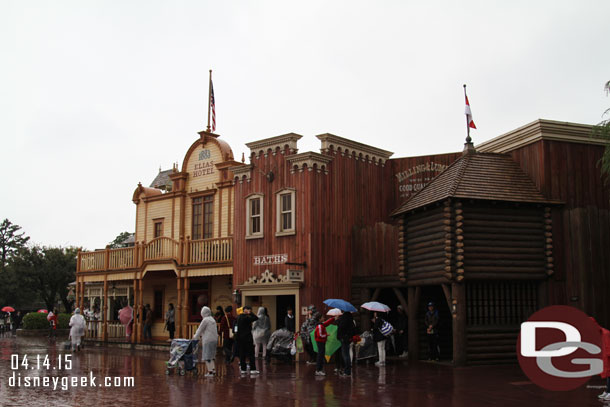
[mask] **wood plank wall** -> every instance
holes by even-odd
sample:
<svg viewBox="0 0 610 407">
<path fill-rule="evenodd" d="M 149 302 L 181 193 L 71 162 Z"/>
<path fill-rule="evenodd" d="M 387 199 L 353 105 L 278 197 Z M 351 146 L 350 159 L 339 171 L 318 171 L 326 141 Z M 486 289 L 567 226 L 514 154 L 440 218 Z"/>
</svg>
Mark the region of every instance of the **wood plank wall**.
<svg viewBox="0 0 610 407">
<path fill-rule="evenodd" d="M 610 298 L 607 294 L 610 286 L 610 185 L 604 185 L 597 163 L 603 154 L 603 146 L 544 140 L 515 150 L 510 153 L 513 157 L 547 197 L 563 201 L 566 205 L 554 209 L 552 214 L 553 226 L 555 273 L 549 280 L 547 296 L 550 304 L 564 304 L 577 307 L 596 318 L 601 325 L 610 327 Z"/>
</svg>

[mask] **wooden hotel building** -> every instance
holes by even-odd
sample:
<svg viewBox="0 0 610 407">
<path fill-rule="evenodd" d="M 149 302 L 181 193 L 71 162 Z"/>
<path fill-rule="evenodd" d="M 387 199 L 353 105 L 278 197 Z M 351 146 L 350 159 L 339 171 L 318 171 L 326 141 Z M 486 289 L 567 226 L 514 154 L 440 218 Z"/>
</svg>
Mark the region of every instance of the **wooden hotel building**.
<svg viewBox="0 0 610 407">
<path fill-rule="evenodd" d="M 82 308 L 95 304 L 101 305 L 101 320 L 93 331 L 95 336 L 105 340 L 109 338 L 124 338 L 124 327 L 116 319 L 117 311 L 127 303 L 134 307 L 136 318 L 132 340 L 140 342 L 142 331 L 142 308 L 149 303 L 154 313 L 153 338 L 167 339 L 168 333 L 164 331 L 164 317 L 170 302 L 175 305 L 176 337 L 191 337 L 199 323 L 201 305 L 232 305 L 232 296 L 234 209 L 233 183 L 229 167 L 237 165 L 230 146 L 215 134 L 203 131 L 186 153 L 181 170 L 176 167 L 169 171 L 161 172 L 149 188 L 138 184 L 131 199 L 136 206 L 135 227 L 135 245 L 131 247 L 79 253 L 77 265 L 77 305 Z"/>
</svg>

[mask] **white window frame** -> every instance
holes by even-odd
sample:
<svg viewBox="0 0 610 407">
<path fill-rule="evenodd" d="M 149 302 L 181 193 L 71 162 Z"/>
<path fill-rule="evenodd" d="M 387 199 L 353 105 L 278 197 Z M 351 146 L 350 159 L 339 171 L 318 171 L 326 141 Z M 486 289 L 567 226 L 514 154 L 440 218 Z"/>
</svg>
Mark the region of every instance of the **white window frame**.
<svg viewBox="0 0 610 407">
<path fill-rule="evenodd" d="M 285 188 L 276 192 L 276 236 L 296 235 L 296 190 L 293 188 Z M 282 196 L 290 193 L 291 199 L 291 229 L 282 229 Z"/>
<path fill-rule="evenodd" d="M 253 194 L 246 197 L 246 239 L 256 239 L 264 237 L 264 194 Z M 260 199 L 260 232 L 256 233 L 252 233 L 251 228 L 251 202 L 256 199 Z"/>
</svg>

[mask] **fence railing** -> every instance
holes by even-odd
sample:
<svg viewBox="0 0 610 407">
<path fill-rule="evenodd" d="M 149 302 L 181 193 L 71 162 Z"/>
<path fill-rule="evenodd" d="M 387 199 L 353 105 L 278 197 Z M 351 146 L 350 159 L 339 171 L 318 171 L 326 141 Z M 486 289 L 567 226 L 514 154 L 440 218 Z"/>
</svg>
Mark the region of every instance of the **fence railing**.
<svg viewBox="0 0 610 407">
<path fill-rule="evenodd" d="M 191 264 L 218 262 L 226 262 L 232 260 L 232 238 L 220 238 L 218 239 L 211 239 L 188 241 L 188 252 L 189 254 L 188 263 Z"/>
<path fill-rule="evenodd" d="M 85 338 L 102 340 L 103 336 L 103 321 L 86 321 L 85 332 Z M 107 321 L 107 333 L 108 339 L 125 339 L 125 326 L 118 321 Z"/>
<path fill-rule="evenodd" d="M 160 237 L 148 242 L 137 243 L 135 246 L 126 248 L 98 250 L 93 252 L 79 252 L 77 263 L 77 272 L 89 272 L 115 270 L 128 270 L 141 267 L 145 261 L 173 260 L 182 265 L 214 263 L 230 263 L 233 259 L 233 237 L 197 240 L 175 240 L 168 237 Z"/>
<path fill-rule="evenodd" d="M 153 260 L 176 259 L 178 255 L 179 251 L 179 243 L 171 238 L 165 237 L 160 237 L 153 240 L 149 243 L 145 245 L 144 260 Z"/>
</svg>

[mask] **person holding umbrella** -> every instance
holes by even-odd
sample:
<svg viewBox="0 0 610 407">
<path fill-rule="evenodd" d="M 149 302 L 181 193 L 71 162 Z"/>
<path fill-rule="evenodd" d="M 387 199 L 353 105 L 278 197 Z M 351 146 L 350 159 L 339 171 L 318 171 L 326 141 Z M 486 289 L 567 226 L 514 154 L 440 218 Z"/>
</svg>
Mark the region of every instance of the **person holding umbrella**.
<svg viewBox="0 0 610 407">
<path fill-rule="evenodd" d="M 341 343 L 341 354 L 344 365 L 344 371 L 339 373 L 341 377 L 351 377 L 351 365 L 350 346 L 353 338 L 356 332 L 355 327 L 355 322 L 351 313 L 358 311 L 355 307 L 347 301 L 339 299 L 328 299 L 323 302 L 328 306 L 337 308 L 344 312 L 337 320 L 337 338 Z"/>
<path fill-rule="evenodd" d="M 323 322 L 324 316 L 317 312 L 312 316 L 318 320 L 318 324 L 315 329 L 315 339 L 317 347 L 317 354 L 316 369 L 315 376 L 327 376 L 323 369 L 326 350 L 325 350 L 328 335 L 326 329 L 327 325 L 328 326 L 336 320 L 337 316 L 332 317 Z"/>
<path fill-rule="evenodd" d="M 121 323 L 125 326 L 125 335 L 128 340 L 131 336 L 132 332 L 133 320 L 133 309 L 131 306 L 127 305 L 119 311 L 119 319 Z"/>
<path fill-rule="evenodd" d="M 363 308 L 373 312 L 373 316 L 372 320 L 373 324 L 373 339 L 377 345 L 379 360 L 375 364 L 375 366 L 385 366 L 386 360 L 386 349 L 385 349 L 387 337 L 392 333 L 393 327 L 378 314 L 381 313 L 385 313 L 390 311 L 390 309 L 387 305 L 377 302 L 367 302 L 361 306 Z"/>
</svg>

